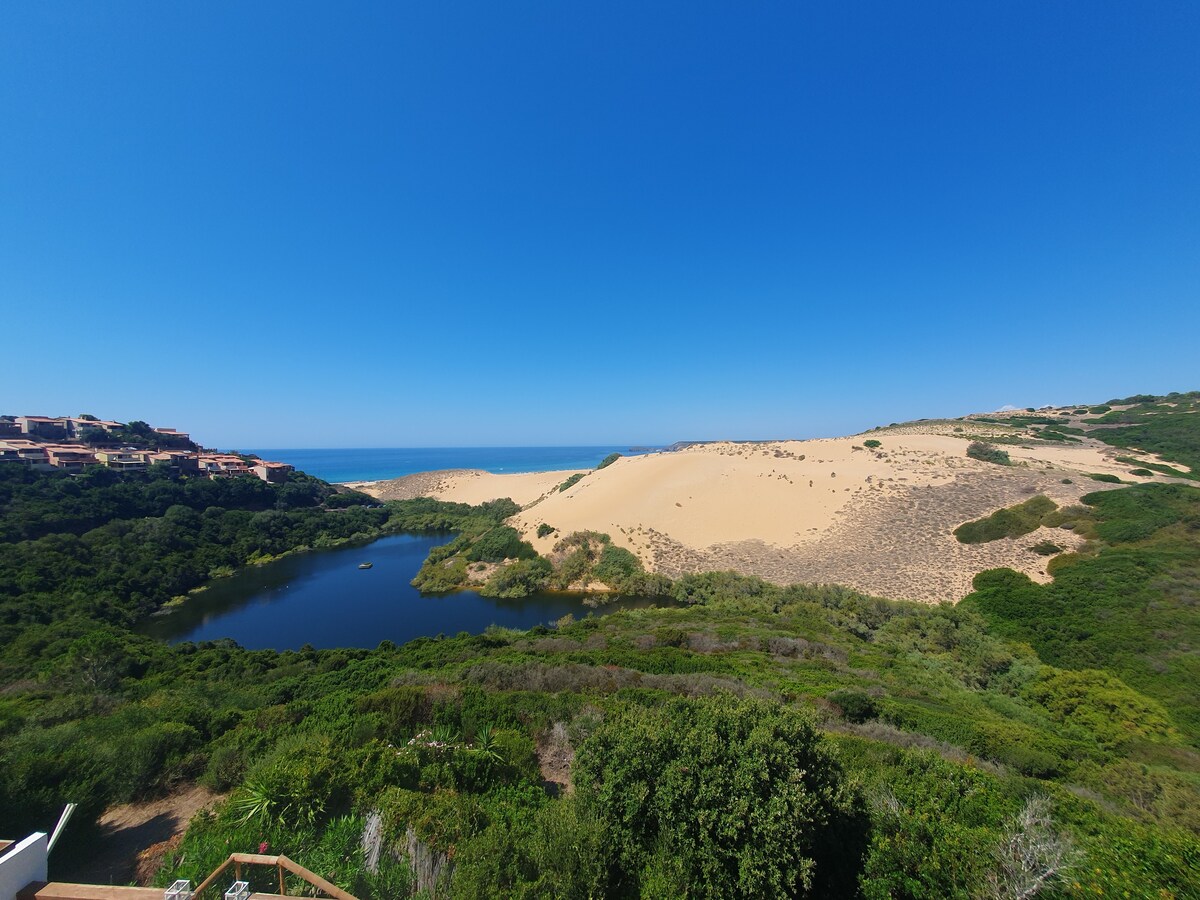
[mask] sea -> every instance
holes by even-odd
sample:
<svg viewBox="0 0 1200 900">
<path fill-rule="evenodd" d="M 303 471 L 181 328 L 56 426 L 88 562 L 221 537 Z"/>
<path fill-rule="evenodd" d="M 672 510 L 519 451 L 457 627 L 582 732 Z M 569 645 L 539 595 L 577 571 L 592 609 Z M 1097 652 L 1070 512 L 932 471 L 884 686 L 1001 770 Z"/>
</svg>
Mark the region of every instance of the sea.
<svg viewBox="0 0 1200 900">
<path fill-rule="evenodd" d="M 244 451 L 266 459 L 289 463 L 301 471 L 332 483 L 384 480 L 421 472 L 451 469 L 478 469 L 499 474 L 593 468 L 614 451 L 633 456 L 659 448 L 628 445 L 598 446 L 416 448 L 302 449 L 263 448 Z"/>
</svg>

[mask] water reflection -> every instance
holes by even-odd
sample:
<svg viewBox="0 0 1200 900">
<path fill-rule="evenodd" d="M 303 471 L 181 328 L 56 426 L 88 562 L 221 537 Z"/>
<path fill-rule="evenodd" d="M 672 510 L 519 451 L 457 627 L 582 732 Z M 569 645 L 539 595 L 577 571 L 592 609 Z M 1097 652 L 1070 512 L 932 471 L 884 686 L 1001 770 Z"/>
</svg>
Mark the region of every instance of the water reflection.
<svg viewBox="0 0 1200 900">
<path fill-rule="evenodd" d="M 492 624 L 523 629 L 550 622 L 570 613 L 581 616 L 589 612 L 582 594 L 542 594 L 515 600 L 487 599 L 470 590 L 440 597 L 421 596 L 409 583 L 432 548 L 448 540 L 447 536 L 395 535 L 365 545 L 298 555 L 261 566 L 249 567 L 228 578 L 220 579 L 170 614 L 151 619 L 141 630 L 171 643 L 231 638 L 248 649 L 297 649 L 307 643 L 319 648 L 346 647 L 374 647 L 384 640 L 402 643 L 423 636 L 482 631 Z M 649 600 L 623 599 L 596 610 L 599 614 L 617 609 L 652 605 Z M 371 569 L 359 569 L 362 562 L 372 562 Z"/>
</svg>

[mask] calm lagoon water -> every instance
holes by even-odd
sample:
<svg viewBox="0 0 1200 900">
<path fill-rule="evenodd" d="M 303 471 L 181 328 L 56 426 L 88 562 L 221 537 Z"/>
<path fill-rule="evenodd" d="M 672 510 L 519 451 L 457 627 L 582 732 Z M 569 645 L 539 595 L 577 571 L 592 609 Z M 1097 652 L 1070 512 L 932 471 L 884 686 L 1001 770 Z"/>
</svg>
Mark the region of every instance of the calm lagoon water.
<svg viewBox="0 0 1200 900">
<path fill-rule="evenodd" d="M 351 647 L 373 648 L 385 639 L 400 644 L 418 637 L 483 631 L 492 624 L 523 629 L 550 622 L 572 612 L 579 618 L 592 611 L 582 603 L 583 595 L 562 593 L 544 594 L 518 600 L 486 599 L 471 590 L 443 596 L 422 596 L 408 584 L 432 548 L 449 540 L 449 536 L 399 535 L 382 538 L 366 545 L 296 555 L 261 566 L 248 567 L 227 578 L 217 580 L 173 612 L 151 619 L 141 631 L 172 643 L 232 638 L 247 649 L 298 649 L 306 643 L 318 648 Z M 626 599 L 598 608 L 597 613 L 651 604 L 646 600 Z M 360 562 L 372 562 L 370 570 L 357 569 Z"/>
<path fill-rule="evenodd" d="M 632 450 L 628 445 L 561 447 L 515 447 L 320 449 L 255 449 L 246 451 L 264 458 L 290 463 L 303 472 L 331 482 L 382 480 L 420 472 L 449 469 L 480 469 L 499 474 L 593 468 L 613 451 L 635 456 L 646 449 Z"/>
</svg>

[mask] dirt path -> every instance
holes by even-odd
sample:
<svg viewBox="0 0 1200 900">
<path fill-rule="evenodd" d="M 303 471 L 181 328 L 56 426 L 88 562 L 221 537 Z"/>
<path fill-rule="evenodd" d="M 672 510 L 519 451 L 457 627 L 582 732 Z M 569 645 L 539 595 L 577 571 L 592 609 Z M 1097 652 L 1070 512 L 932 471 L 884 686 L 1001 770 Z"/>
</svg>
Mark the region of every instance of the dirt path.
<svg viewBox="0 0 1200 900">
<path fill-rule="evenodd" d="M 112 807 L 99 820 L 102 836 L 91 856 L 55 872 L 57 877 L 85 883 L 106 884 L 127 884 L 134 881 L 143 886 L 148 885 L 159 867 L 165 854 L 178 844 L 191 818 L 201 810 L 212 806 L 223 797 L 200 786 L 189 786 L 161 799 Z"/>
</svg>

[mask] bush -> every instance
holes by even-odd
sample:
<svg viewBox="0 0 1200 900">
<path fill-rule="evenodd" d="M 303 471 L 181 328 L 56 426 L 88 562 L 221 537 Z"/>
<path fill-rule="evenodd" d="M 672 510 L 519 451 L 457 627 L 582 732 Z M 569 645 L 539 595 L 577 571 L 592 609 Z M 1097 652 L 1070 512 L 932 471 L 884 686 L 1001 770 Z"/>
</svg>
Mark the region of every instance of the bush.
<svg viewBox="0 0 1200 900">
<path fill-rule="evenodd" d="M 874 700 L 862 690 L 854 689 L 840 689 L 829 694 L 826 699 L 840 709 L 844 717 L 850 722 L 861 723 L 876 717 L 878 711 Z"/>
<path fill-rule="evenodd" d="M 576 473 L 567 478 L 567 479 L 558 486 L 558 492 L 564 492 L 584 478 L 586 473 Z"/>
<path fill-rule="evenodd" d="M 512 599 L 529 596 L 543 589 L 552 573 L 552 567 L 545 558 L 538 556 L 531 559 L 522 559 L 497 569 L 488 579 L 480 590 L 481 596 Z"/>
<path fill-rule="evenodd" d="M 975 459 L 1000 465 L 1012 465 L 1011 459 L 1008 453 L 992 445 L 981 442 L 972 442 L 967 448 L 967 456 Z"/>
<path fill-rule="evenodd" d="M 1148 469 L 1142 468 L 1137 468 L 1130 470 L 1130 474 L 1141 477 L 1152 477 L 1154 473 Z"/>
<path fill-rule="evenodd" d="M 538 527 L 536 533 L 539 538 L 545 537 L 555 532 L 556 529 L 552 526 L 546 523 L 541 523 Z"/>
<path fill-rule="evenodd" d="M 606 829 L 608 896 L 752 897 L 852 896 L 864 846 L 865 823 L 860 804 L 809 718 L 792 708 L 726 697 L 702 701 L 675 700 L 657 709 L 625 709 L 608 718 L 581 746 L 576 765 L 576 787 L 583 805 Z"/>
<path fill-rule="evenodd" d="M 881 442 L 875 439 L 868 439 L 863 442 L 864 446 L 871 449 L 875 449 L 881 447 Z"/>
<path fill-rule="evenodd" d="M 602 552 L 599 561 L 593 571 L 593 577 L 614 589 L 623 590 L 631 577 L 643 571 L 641 560 L 629 550 L 607 543 Z"/>
<path fill-rule="evenodd" d="M 473 543 L 466 553 L 467 561 L 501 562 L 507 559 L 531 559 L 537 555 L 532 546 L 521 539 L 520 534 L 513 527 L 501 525 L 491 529 Z"/>
<path fill-rule="evenodd" d="M 1017 537 L 1034 531 L 1041 525 L 1044 518 L 1057 509 L 1057 505 L 1047 497 L 1038 495 L 1023 503 L 999 510 L 985 518 L 965 523 L 954 530 L 954 535 L 961 543 L 972 544 L 984 543 L 1007 537 Z"/>
<path fill-rule="evenodd" d="M 1062 552 L 1063 548 L 1049 540 L 1045 540 L 1033 545 L 1030 549 L 1039 555 L 1048 556 L 1054 555 Z"/>
<path fill-rule="evenodd" d="M 1030 685 L 1027 692 L 1030 699 L 1047 710 L 1053 720 L 1081 729 L 1106 748 L 1116 748 L 1138 739 L 1163 740 L 1174 735 L 1168 715 L 1160 704 L 1128 687 L 1120 678 L 1108 672 L 1093 670 L 1065 671 L 1045 667 L 1036 681 Z"/>
<path fill-rule="evenodd" d="M 597 470 L 608 467 L 622 457 L 622 454 L 618 452 L 614 452 L 605 457 L 597 466 Z"/>
<path fill-rule="evenodd" d="M 1093 473 L 1088 475 L 1088 477 L 1096 481 L 1105 483 L 1122 484 L 1121 480 L 1115 475 L 1107 473 Z"/>
</svg>

